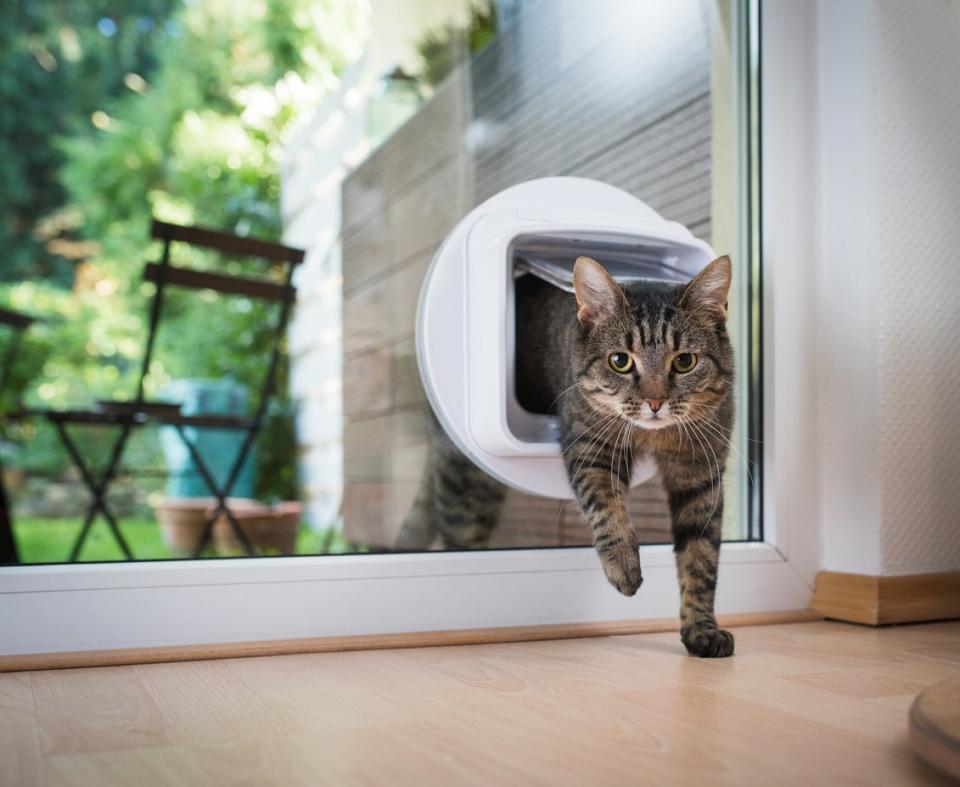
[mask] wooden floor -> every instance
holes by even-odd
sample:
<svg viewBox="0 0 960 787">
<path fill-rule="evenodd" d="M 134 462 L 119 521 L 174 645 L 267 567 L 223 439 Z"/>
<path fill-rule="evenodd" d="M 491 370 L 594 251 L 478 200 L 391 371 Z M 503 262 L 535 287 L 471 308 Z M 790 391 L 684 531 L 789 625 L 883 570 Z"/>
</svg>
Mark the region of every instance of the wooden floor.
<svg viewBox="0 0 960 787">
<path fill-rule="evenodd" d="M 912 697 L 927 686 L 960 674 L 960 622 L 876 629 L 822 622 L 737 629 L 737 656 L 716 662 L 685 657 L 675 634 L 652 634 L 563 641 L 327 654 L 0 674 L 0 781 L 4 785 L 149 785 L 544 784 L 796 784 L 933 785 L 947 782 L 911 753 L 906 729 Z"/>
</svg>

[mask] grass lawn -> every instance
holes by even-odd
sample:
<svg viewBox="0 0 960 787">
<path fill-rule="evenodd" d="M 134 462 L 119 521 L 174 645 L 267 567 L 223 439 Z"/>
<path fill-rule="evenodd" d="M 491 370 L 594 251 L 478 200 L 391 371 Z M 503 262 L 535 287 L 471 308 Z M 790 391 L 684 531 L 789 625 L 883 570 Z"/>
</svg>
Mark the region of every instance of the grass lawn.
<svg viewBox="0 0 960 787">
<path fill-rule="evenodd" d="M 78 519 L 21 519 L 14 522 L 14 530 L 21 563 L 65 563 L 82 524 Z M 129 519 L 120 521 L 120 530 L 137 560 L 161 560 L 183 557 L 170 551 L 163 542 L 158 522 L 151 519 Z M 106 523 L 98 519 L 93 525 L 80 556 L 80 561 L 124 561 L 123 554 L 113 538 Z M 296 554 L 321 554 L 326 539 L 330 538 L 328 530 L 314 530 L 302 525 L 298 534 Z M 328 547 L 328 553 L 342 553 L 356 551 L 335 531 Z"/>
</svg>

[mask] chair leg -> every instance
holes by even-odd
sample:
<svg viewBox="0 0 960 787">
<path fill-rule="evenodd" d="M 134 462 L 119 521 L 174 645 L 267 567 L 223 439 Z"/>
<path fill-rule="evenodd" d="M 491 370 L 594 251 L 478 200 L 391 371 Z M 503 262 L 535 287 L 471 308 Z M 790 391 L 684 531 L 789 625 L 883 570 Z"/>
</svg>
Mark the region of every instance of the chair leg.
<svg viewBox="0 0 960 787">
<path fill-rule="evenodd" d="M 83 523 L 71 548 L 68 558 L 69 563 L 77 562 L 80 553 L 95 519 L 97 511 L 96 503 L 94 501 L 88 508 Z"/>
<path fill-rule="evenodd" d="M 206 522 L 200 538 L 194 550 L 193 556 L 198 557 L 210 542 L 215 521 L 221 513 L 225 515 L 232 530 L 243 546 L 248 555 L 254 555 L 255 551 L 247 535 L 226 503 L 227 498 L 237 475 L 236 468 L 244 462 L 249 449 L 249 441 L 246 442 L 232 469 L 225 488 L 221 489 L 213 477 L 192 441 L 188 439 L 182 426 L 177 423 L 176 428 L 181 439 L 186 446 L 211 494 L 216 498 L 217 504 Z"/>
<path fill-rule="evenodd" d="M 232 530 L 242 545 L 246 553 L 251 556 L 256 554 L 255 549 L 233 513 L 225 501 L 225 497 L 217 492 L 213 492 L 218 502 L 205 524 L 204 528 L 193 553 L 194 558 L 198 558 L 211 541 L 214 524 L 221 513 L 225 515 Z"/>
<path fill-rule="evenodd" d="M 0 564 L 5 563 L 15 564 L 20 562 L 13 530 L 13 520 L 10 512 L 8 500 L 2 474 L 2 466 L 0 466 Z"/>
<path fill-rule="evenodd" d="M 69 561 L 76 562 L 91 528 L 95 517 L 99 512 L 106 521 L 113 536 L 127 560 L 136 560 L 124 538 L 117 522 L 107 506 L 105 494 L 110 483 L 114 478 L 115 471 L 132 428 L 132 424 L 126 422 L 118 439 L 114 446 L 110 459 L 99 483 L 95 481 L 89 469 L 62 421 L 54 421 L 61 439 L 93 497 L 83 524 L 71 549 Z"/>
</svg>

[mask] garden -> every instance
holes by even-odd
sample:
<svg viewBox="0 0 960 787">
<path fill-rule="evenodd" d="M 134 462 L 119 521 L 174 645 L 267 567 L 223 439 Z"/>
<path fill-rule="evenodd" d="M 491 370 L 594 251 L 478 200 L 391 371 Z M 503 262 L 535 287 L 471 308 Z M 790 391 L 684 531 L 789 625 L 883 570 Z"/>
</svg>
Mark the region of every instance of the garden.
<svg viewBox="0 0 960 787">
<path fill-rule="evenodd" d="M 281 166 L 285 149 L 363 55 L 371 33 L 370 7 L 360 0 L 131 0 L 119 7 L 103 0 L 57 3 L 16 0 L 0 31 L 0 208 L 0 315 L 32 322 L 21 332 L 0 320 L 0 382 L 0 464 L 9 522 L 1 523 L 0 560 L 36 563 L 248 554 L 251 546 L 211 491 L 203 464 L 222 488 L 244 437 L 224 429 L 154 424 L 125 433 L 122 417 L 105 424 L 50 419 L 50 412 L 97 412 L 150 402 L 176 407 L 187 418 L 202 412 L 226 420 L 257 416 L 256 438 L 229 491 L 253 530 L 283 520 L 288 536 L 256 542 L 256 554 L 312 554 L 366 549 L 342 539 L 338 514 L 300 515 L 296 407 L 290 392 L 282 305 L 249 294 L 248 277 L 266 274 L 275 289 L 283 285 L 276 269 L 244 257 L 227 259 L 209 248 L 174 244 L 175 263 L 208 277 L 235 278 L 227 290 L 159 288 L 156 264 L 167 265 L 166 247 L 151 229 L 156 221 L 175 227 L 215 229 L 234 247 L 245 239 L 281 241 Z M 495 4 L 465 1 L 459 20 L 424 28 L 413 44 L 421 64 L 408 74 L 397 67 L 383 78 L 405 83 L 421 101 L 463 60 L 496 34 Z M 195 544 L 177 534 L 186 511 L 207 529 Z M 279 335 L 280 355 L 269 398 L 262 398 L 264 372 Z M 102 502 L 117 516 L 118 526 L 100 511 L 86 525 L 85 516 Z M 120 439 L 127 440 L 111 473 L 112 454 Z M 156 324 L 151 308 L 162 299 Z M 115 480 L 98 491 L 101 477 Z"/>
<path fill-rule="evenodd" d="M 5 219 L 0 225 L 0 306 L 36 320 L 22 334 L 1 393 L 0 410 L 4 415 L 0 454 L 21 559 L 27 563 L 65 560 L 91 498 L 54 427 L 38 411 L 92 408 L 100 400 L 130 400 L 136 396 L 155 285 L 143 278 L 144 264 L 159 257 L 159 243 L 150 241 L 151 220 L 211 227 L 242 237 L 281 238 L 279 168 L 284 143 L 358 53 L 366 21 L 361 4 L 347 0 L 237 2 L 233 0 L 130 0 L 117 15 L 116 4 L 93 0 L 58 3 L 21 0 L 0 28 L 0 209 Z M 152 361 L 144 379 L 144 398 L 163 398 L 178 386 L 229 386 L 240 410 L 252 408 L 274 337 L 274 306 L 251 298 L 172 290 L 165 298 Z M 159 503 L 191 481 L 176 475 L 162 429 L 134 429 L 107 499 L 137 560 L 179 556 L 163 538 L 153 515 Z M 294 413 L 282 367 L 251 458 L 234 491 L 265 504 L 298 499 Z M 69 428 L 95 472 L 106 468 L 117 430 L 80 425 Z M 294 551 L 312 553 L 342 549 L 334 522 L 301 524 Z M 124 557 L 105 522 L 95 521 L 79 560 L 112 560 Z M 178 259 L 201 271 L 223 264 L 209 252 L 186 250 Z M 215 433 L 200 450 L 212 458 L 218 451 Z M 16 338 L 0 326 L 0 353 Z M 247 273 L 247 263 L 230 261 L 228 274 Z"/>
</svg>

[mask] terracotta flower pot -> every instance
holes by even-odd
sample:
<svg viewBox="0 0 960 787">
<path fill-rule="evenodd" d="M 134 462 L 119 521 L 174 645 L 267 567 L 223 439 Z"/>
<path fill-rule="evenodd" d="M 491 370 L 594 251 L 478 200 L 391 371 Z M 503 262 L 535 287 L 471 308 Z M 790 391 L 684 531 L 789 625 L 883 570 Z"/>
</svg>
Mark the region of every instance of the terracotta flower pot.
<svg viewBox="0 0 960 787">
<path fill-rule="evenodd" d="M 260 552 L 287 555 L 295 553 L 297 535 L 302 513 L 302 506 L 299 502 L 289 501 L 270 506 L 258 504 L 254 507 L 240 507 L 232 509 L 242 530 L 250 541 Z M 243 546 L 226 517 L 222 514 L 216 522 L 214 530 L 214 542 L 218 552 L 225 553 L 243 553 Z"/>
<path fill-rule="evenodd" d="M 160 524 L 164 542 L 174 553 L 181 555 L 192 555 L 202 535 L 204 525 L 215 503 L 214 498 L 168 498 L 155 507 L 155 513 Z M 237 498 L 228 501 L 233 511 L 244 511 L 263 508 L 256 501 Z"/>
</svg>

